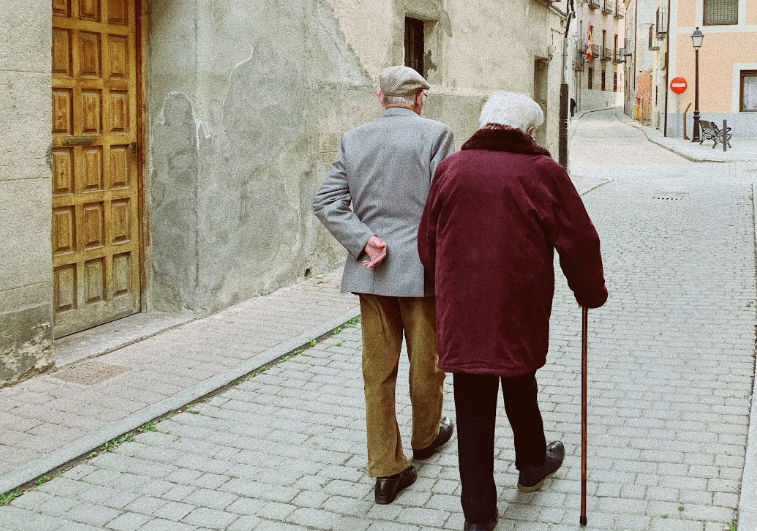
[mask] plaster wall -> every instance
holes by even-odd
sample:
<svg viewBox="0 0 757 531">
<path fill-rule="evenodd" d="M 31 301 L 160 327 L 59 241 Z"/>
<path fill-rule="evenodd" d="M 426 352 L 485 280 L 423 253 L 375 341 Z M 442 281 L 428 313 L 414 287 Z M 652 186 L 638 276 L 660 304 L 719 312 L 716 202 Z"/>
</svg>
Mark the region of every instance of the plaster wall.
<svg viewBox="0 0 757 531">
<path fill-rule="evenodd" d="M 752 32 L 707 33 L 699 54 L 700 65 L 699 78 L 699 108 L 701 113 L 727 114 L 738 108 L 739 88 L 739 77 L 733 73 L 734 63 L 757 64 L 757 31 Z M 693 113 L 694 90 L 695 56 L 689 33 L 677 34 L 677 52 L 675 76 L 671 70 L 671 77 L 680 76 L 687 80 L 688 88 L 681 96 L 682 109 L 691 102 Z M 734 113 L 738 114 L 750 114 L 751 120 L 755 120 L 754 113 Z"/>
<path fill-rule="evenodd" d="M 46 0 L 29 0 L 20 11 L 12 0 L 0 0 L 0 12 L 15 15 L 0 18 L 0 110 L 0 137 L 2 141 L 0 156 L 0 233 L 4 246 L 0 258 L 0 387 L 13 383 L 52 366 L 52 283 L 50 234 L 51 198 L 50 170 L 46 158 L 51 142 L 50 22 L 52 15 L 50 2 Z"/>
<path fill-rule="evenodd" d="M 624 103 L 625 81 L 627 73 L 625 63 L 616 63 L 612 61 L 603 61 L 598 58 L 599 47 L 605 46 L 614 57 L 615 49 L 615 38 L 617 34 L 617 49 L 623 48 L 625 44 L 626 28 L 626 19 L 635 17 L 635 6 L 633 2 L 624 5 L 619 2 L 618 6 L 625 18 L 615 18 L 613 14 L 603 12 L 602 7 L 596 8 L 589 7 L 589 2 L 576 3 L 576 9 L 578 21 L 578 30 L 577 41 L 585 48 L 589 27 L 592 26 L 592 42 L 595 59 L 585 63 L 578 82 L 577 97 L 578 111 L 586 111 L 618 106 L 623 107 Z M 604 69 L 606 73 L 606 91 L 601 90 L 601 73 Z M 613 74 L 618 75 L 618 92 L 613 91 Z M 592 89 L 588 89 L 589 83 L 590 67 L 593 71 Z M 633 62 L 633 56 L 628 56 L 625 61 Z M 615 2 L 610 2 L 614 11 L 615 7 Z M 600 4 L 604 6 L 604 0 L 600 0 Z M 605 36 L 603 45 L 603 31 Z M 633 46 L 633 39 L 629 42 Z M 632 78 L 630 82 L 633 89 Z"/>
<path fill-rule="evenodd" d="M 378 74 L 384 67 L 402 62 L 402 37 L 405 14 L 427 20 L 429 80 L 433 84 L 423 115 L 449 124 L 455 132 L 458 146 L 473 133 L 484 97 L 494 90 L 505 89 L 533 94 L 535 59 L 548 59 L 552 38 L 550 25 L 559 29 L 559 18 L 540 2 L 511 2 L 506 9 L 486 1 L 396 0 L 375 1 L 317 0 L 152 0 L 150 16 L 149 79 L 150 150 L 147 183 L 151 230 L 149 257 L 149 308 L 163 310 L 182 308 L 211 311 L 330 269 L 344 258 L 345 252 L 312 216 L 311 199 L 336 154 L 341 133 L 382 114 L 374 95 Z M 556 153 L 560 60 L 549 62 L 547 147 Z"/>
</svg>

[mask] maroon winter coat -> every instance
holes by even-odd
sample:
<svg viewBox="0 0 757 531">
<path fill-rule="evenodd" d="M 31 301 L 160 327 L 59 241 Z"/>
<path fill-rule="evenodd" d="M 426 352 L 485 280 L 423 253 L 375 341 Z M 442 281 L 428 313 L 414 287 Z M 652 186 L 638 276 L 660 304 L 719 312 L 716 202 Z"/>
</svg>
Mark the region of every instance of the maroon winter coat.
<svg viewBox="0 0 757 531">
<path fill-rule="evenodd" d="M 553 252 L 558 249 L 561 267 L 579 304 L 591 308 L 602 306 L 607 298 L 598 235 L 575 188 L 564 170 L 526 134 L 514 129 L 481 129 L 464 144 L 461 151 L 446 158 L 437 168 L 419 228 L 418 244 L 420 259 L 436 283 L 439 367 L 446 372 L 477 373 L 516 377 L 534 371 L 545 365 L 548 346 L 549 323 L 554 287 Z"/>
</svg>

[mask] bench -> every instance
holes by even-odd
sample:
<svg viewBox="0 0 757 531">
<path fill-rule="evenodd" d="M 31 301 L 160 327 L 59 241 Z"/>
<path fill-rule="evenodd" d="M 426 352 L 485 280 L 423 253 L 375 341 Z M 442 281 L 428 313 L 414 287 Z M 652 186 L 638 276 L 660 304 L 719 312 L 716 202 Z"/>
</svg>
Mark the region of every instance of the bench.
<svg viewBox="0 0 757 531">
<path fill-rule="evenodd" d="M 724 138 L 727 146 L 731 149 L 730 140 L 732 138 L 731 127 L 727 127 L 726 131 L 722 131 L 712 122 L 700 119 L 699 121 L 701 132 L 700 146 L 705 140 L 714 140 L 713 149 L 717 146 L 718 143 L 722 143 Z"/>
</svg>

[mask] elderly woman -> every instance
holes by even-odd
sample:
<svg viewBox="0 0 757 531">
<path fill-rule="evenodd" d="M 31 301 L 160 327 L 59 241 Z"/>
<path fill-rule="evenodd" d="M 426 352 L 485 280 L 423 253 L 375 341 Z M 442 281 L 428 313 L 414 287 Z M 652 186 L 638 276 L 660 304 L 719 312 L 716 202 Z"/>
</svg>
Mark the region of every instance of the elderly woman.
<svg viewBox="0 0 757 531">
<path fill-rule="evenodd" d="M 549 323 L 554 287 L 553 252 L 558 250 L 562 269 L 579 305 L 591 308 L 602 306 L 607 298 L 598 235 L 568 175 L 530 135 L 543 121 L 543 112 L 533 100 L 521 94 L 497 92 L 487 101 L 481 113 L 480 128 L 463 146 L 461 151 L 445 159 L 436 171 L 419 228 L 418 244 L 421 261 L 436 283 L 439 368 L 453 374 L 454 396 L 457 416 L 459 460 L 466 531 L 492 530 L 498 521 L 497 494 L 493 475 L 496 402 L 501 381 L 506 412 L 513 431 L 519 490 L 532 493 L 562 465 L 565 449 L 560 441 L 547 445 L 537 399 L 538 388 L 534 373 L 546 363 Z"/>
</svg>

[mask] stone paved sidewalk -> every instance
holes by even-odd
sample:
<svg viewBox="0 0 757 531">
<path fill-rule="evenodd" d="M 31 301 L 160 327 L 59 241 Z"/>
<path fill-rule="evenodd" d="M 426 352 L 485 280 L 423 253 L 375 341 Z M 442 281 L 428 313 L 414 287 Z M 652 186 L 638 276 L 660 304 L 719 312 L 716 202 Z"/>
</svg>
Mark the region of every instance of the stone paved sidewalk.
<svg viewBox="0 0 757 531">
<path fill-rule="evenodd" d="M 86 360 L 53 373 L 37 377 L 12 387 L 0 389 L 0 493 L 8 491 L 146 422 L 210 392 L 327 332 L 359 313 L 355 295 L 339 293 L 340 271 L 242 303 L 210 317 L 194 321 L 91 360 Z"/>
<path fill-rule="evenodd" d="M 603 184 L 583 197 L 601 237 L 610 298 L 606 306 L 589 314 L 589 487 L 587 531 L 724 531 L 737 519 L 745 464 L 754 372 L 755 280 L 753 203 L 757 165 L 716 165 L 723 176 L 715 181 L 709 174 L 712 165 L 691 163 L 645 141 L 642 133 L 601 112 L 581 118 L 590 134 L 575 137 L 589 147 L 600 142 L 602 150 L 576 150 L 575 171 L 579 178 Z M 356 325 L 324 339 L 308 350 L 136 435 L 133 440 L 95 457 L 34 488 L 0 509 L 2 531 L 187 530 L 277 530 L 436 531 L 462 528 L 455 441 L 419 467 L 419 481 L 386 507 L 372 503 L 372 481 L 365 476 L 364 412 L 360 368 L 360 328 Z M 580 478 L 580 311 L 558 272 L 548 364 L 537 375 L 547 438 L 566 442 L 566 463 L 538 494 L 518 493 L 510 429 L 501 407 L 497 421 L 496 476 L 502 517 L 496 531 L 563 531 L 578 529 Z M 188 345 L 188 352 L 221 349 L 235 349 L 250 322 L 232 314 L 204 321 L 204 334 L 179 334 L 174 345 Z M 400 428 L 409 441 L 410 413 L 406 378 L 400 378 L 397 394 Z M 123 365 L 143 353 L 161 353 L 167 344 L 159 337 L 134 345 L 130 355 L 112 362 Z M 444 413 L 454 417 L 450 384 Z M 179 362 L 163 373 L 183 369 Z M 403 357 L 401 375 L 408 371 Z M 755 530 L 740 524 L 739 531 Z"/>
</svg>

